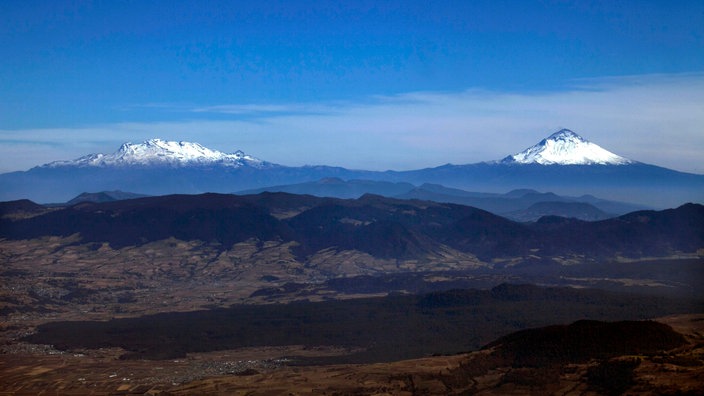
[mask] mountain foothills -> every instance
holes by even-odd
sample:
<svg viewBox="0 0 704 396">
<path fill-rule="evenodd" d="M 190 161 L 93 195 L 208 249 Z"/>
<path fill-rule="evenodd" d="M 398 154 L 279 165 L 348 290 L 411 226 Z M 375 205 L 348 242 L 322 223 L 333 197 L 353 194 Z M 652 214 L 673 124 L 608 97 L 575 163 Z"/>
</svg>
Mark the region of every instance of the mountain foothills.
<svg viewBox="0 0 704 396">
<path fill-rule="evenodd" d="M 47 207 L 24 200 L 0 203 L 0 252 L 3 258 L 0 295 L 1 392 L 33 395 L 56 389 L 68 394 L 275 394 L 295 392 L 307 395 L 340 394 L 561 394 L 568 388 L 586 394 L 650 394 L 696 394 L 704 368 L 701 316 L 680 316 L 700 312 L 703 299 L 704 205 L 686 204 L 675 209 L 639 211 L 597 222 L 546 216 L 533 223 L 518 223 L 473 207 L 447 203 L 397 199 L 367 194 L 355 200 L 267 192 L 254 195 L 172 195 L 100 202 L 83 201 L 70 206 Z M 677 315 L 660 321 L 685 321 L 686 336 L 668 325 L 642 320 Z"/>
<path fill-rule="evenodd" d="M 357 251 L 379 259 L 396 260 L 418 260 L 419 265 L 434 256 L 441 257 L 443 252 L 455 251 L 488 263 L 495 259 L 534 255 L 543 257 L 572 256 L 599 258 L 663 256 L 696 252 L 704 247 L 704 205 L 690 204 L 664 211 L 639 211 L 608 220 L 593 222 L 547 216 L 534 223 L 521 224 L 473 207 L 452 204 L 392 199 L 374 195 L 365 195 L 355 201 L 278 193 L 239 196 L 212 194 L 201 195 L 175 195 L 96 203 L 85 202 L 25 218 L 11 217 L 15 211 L 33 212 L 39 209 L 24 201 L 3 203 L 6 212 L 0 221 L 0 237 L 17 240 L 78 235 L 82 243 L 105 243 L 116 249 L 174 238 L 183 241 L 201 241 L 228 249 L 234 244 L 252 240 L 291 243 L 290 250 L 299 261 L 308 262 L 322 251 L 340 252 Z"/>
<path fill-rule="evenodd" d="M 354 170 L 323 165 L 292 167 L 270 163 L 239 152 L 228 154 L 206 148 L 196 143 L 166 141 L 155 139 L 139 144 L 126 143 L 113 154 L 91 154 L 75 160 L 54 162 L 21 172 L 13 172 L 0 175 L 0 200 L 30 199 L 37 202 L 64 202 L 85 191 L 107 191 L 120 190 L 150 195 L 193 194 L 208 192 L 228 193 L 272 186 L 313 182 L 328 178 L 352 179 L 421 185 L 428 183 L 440 184 L 452 188 L 475 191 L 496 192 L 527 188 L 575 196 L 592 194 L 612 200 L 624 201 L 661 208 L 674 207 L 686 202 L 704 202 L 704 175 L 689 174 L 631 160 L 612 153 L 564 128 L 525 150 L 502 160 L 463 165 L 447 164 L 439 167 L 407 171 L 376 171 Z"/>
</svg>

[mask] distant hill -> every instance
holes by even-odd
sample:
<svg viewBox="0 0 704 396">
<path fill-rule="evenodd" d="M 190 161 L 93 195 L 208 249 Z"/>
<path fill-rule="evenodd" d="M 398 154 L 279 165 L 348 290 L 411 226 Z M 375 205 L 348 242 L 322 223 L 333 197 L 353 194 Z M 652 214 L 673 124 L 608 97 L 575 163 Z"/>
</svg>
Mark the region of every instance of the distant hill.
<svg viewBox="0 0 704 396">
<path fill-rule="evenodd" d="M 396 196 L 398 198 L 427 200 L 439 202 L 455 203 L 480 208 L 506 217 L 523 221 L 531 221 L 521 219 L 528 217 L 535 221 L 535 216 L 522 216 L 521 213 L 535 204 L 543 202 L 586 203 L 605 213 L 606 218 L 650 208 L 635 204 L 601 199 L 588 195 L 578 197 L 562 196 L 549 192 L 543 193 L 530 189 L 516 189 L 504 194 L 492 193 L 479 193 L 450 188 L 440 185 L 427 183 L 406 193 Z M 561 216 L 567 206 L 563 207 L 555 205 L 545 205 L 541 207 L 542 215 L 554 215 Z M 576 215 L 566 217 L 575 217 L 585 220 L 594 220 L 595 216 L 590 214 L 584 217 L 580 217 L 578 211 Z"/>
<path fill-rule="evenodd" d="M 536 221 L 545 216 L 555 216 L 578 219 L 588 221 L 594 221 L 607 219 L 615 216 L 599 209 L 592 204 L 581 202 L 536 202 L 526 209 L 507 213 L 503 215 L 513 220 L 525 222 Z"/>
<path fill-rule="evenodd" d="M 0 202 L 0 214 L 5 214 L 17 212 L 40 212 L 44 210 L 44 206 L 40 205 L 36 203 L 26 199 L 12 201 Z"/>
<path fill-rule="evenodd" d="M 104 191 L 100 192 L 92 193 L 85 192 L 68 201 L 66 204 L 71 205 L 83 202 L 108 202 L 128 199 L 132 199 L 146 197 L 146 195 L 127 192 L 117 190 L 115 191 Z"/>
<path fill-rule="evenodd" d="M 368 180 L 356 180 L 356 179 L 345 181 L 339 178 L 334 177 L 321 179 L 317 181 L 286 185 L 273 186 L 247 190 L 236 192 L 239 194 L 257 194 L 263 192 L 284 192 L 294 194 L 305 194 L 323 197 L 350 198 L 358 198 L 365 194 L 373 194 L 391 197 L 403 194 L 415 188 L 415 186 L 409 183 L 397 182 L 398 183 L 391 182 Z"/>
<path fill-rule="evenodd" d="M 47 211 L 47 208 L 29 200 L 24 199 L 14 201 L 0 202 L 0 218 L 18 218 L 29 217 L 43 213 Z"/>
<path fill-rule="evenodd" d="M 263 192 L 285 192 L 295 194 L 305 194 L 323 197 L 348 198 L 358 198 L 367 193 L 402 199 L 414 199 L 471 206 L 520 221 L 536 221 L 540 216 L 553 215 L 578 218 L 584 220 L 599 220 L 635 211 L 649 208 L 639 205 L 622 202 L 604 200 L 588 195 L 577 197 L 560 196 L 553 193 L 543 193 L 529 189 L 521 189 L 513 190 L 505 194 L 472 192 L 430 183 L 425 183 L 418 187 L 408 183 L 396 183 L 368 180 L 351 180 L 347 181 L 337 178 L 328 178 L 313 182 L 274 186 L 250 190 L 239 191 L 238 194 L 255 194 Z M 573 205 L 543 205 L 533 209 L 534 214 L 523 214 L 532 205 L 543 202 L 583 203 L 587 206 Z"/>
</svg>

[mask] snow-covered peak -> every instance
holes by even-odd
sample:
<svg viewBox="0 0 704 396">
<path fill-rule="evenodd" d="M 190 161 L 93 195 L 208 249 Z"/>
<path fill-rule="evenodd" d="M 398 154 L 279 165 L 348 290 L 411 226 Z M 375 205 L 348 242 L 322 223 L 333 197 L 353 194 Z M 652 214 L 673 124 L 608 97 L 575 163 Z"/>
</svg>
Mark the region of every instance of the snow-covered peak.
<svg viewBox="0 0 704 396">
<path fill-rule="evenodd" d="M 567 129 L 562 129 L 542 140 L 537 144 L 519 153 L 504 158 L 501 162 L 506 163 L 532 164 L 551 165 L 555 164 L 564 165 L 621 165 L 633 163 L 633 161 L 610 152 L 595 144 L 583 138 L 579 135 L 572 131 Z"/>
<path fill-rule="evenodd" d="M 140 144 L 124 143 L 114 155 L 116 161 L 149 163 L 154 162 L 191 162 L 195 161 L 200 162 L 204 162 L 217 161 L 227 157 L 229 155 L 222 152 L 209 149 L 197 143 L 185 142 L 167 141 L 159 139 L 150 139 Z"/>
<path fill-rule="evenodd" d="M 195 165 L 218 165 L 234 167 L 249 166 L 260 168 L 272 165 L 246 154 L 239 150 L 229 154 L 207 148 L 198 143 L 170 141 L 159 139 L 150 139 L 138 144 L 130 143 L 124 143 L 114 154 L 91 154 L 74 160 L 53 162 L 44 166 L 52 167 L 65 166 L 95 166 L 99 167 L 110 166 L 170 166 L 175 167 Z"/>
</svg>

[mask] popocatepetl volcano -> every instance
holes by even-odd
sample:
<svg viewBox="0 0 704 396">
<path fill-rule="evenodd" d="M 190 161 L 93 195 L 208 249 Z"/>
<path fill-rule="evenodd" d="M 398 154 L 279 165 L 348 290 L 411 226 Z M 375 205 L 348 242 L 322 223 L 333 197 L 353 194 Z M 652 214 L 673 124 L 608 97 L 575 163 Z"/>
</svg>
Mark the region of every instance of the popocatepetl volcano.
<svg viewBox="0 0 704 396">
<path fill-rule="evenodd" d="M 521 152 L 507 157 L 502 160 L 503 163 L 535 164 L 548 165 L 622 165 L 631 164 L 635 162 L 611 152 L 585 139 L 569 129 L 562 129 Z"/>
</svg>

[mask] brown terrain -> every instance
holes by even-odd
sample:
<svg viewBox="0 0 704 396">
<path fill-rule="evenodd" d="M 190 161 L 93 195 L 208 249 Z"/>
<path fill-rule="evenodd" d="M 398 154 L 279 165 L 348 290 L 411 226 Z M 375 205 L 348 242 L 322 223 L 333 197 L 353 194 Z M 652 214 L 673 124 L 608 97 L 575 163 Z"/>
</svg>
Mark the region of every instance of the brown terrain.
<svg viewBox="0 0 704 396">
<path fill-rule="evenodd" d="M 687 342 L 675 349 L 642 355 L 619 355 L 603 359 L 588 359 L 582 362 L 558 362 L 538 367 L 521 367 L 500 356 L 501 345 L 474 353 L 410 360 L 385 364 L 335 366 L 308 368 L 289 368 L 259 373 L 252 371 L 240 376 L 217 377 L 194 381 L 171 390 L 173 394 L 205 394 L 209 393 L 266 395 L 275 394 L 323 395 L 327 394 L 352 395 L 460 395 L 464 394 L 489 395 L 525 394 L 582 395 L 605 394 L 651 394 L 692 395 L 701 394 L 704 385 L 704 314 L 663 318 L 661 322 L 670 324 L 685 335 Z"/>
<path fill-rule="evenodd" d="M 466 394 L 489 395 L 522 394 L 589 395 L 625 393 L 629 394 L 700 395 L 704 381 L 704 315 L 683 315 L 658 319 L 684 335 L 685 341 L 679 346 L 665 350 L 651 350 L 607 357 L 557 361 L 538 367 L 516 365 L 501 352 L 501 344 L 480 351 L 450 356 L 439 356 L 388 363 L 295 367 L 287 366 L 285 355 L 332 355 L 349 352 L 332 348 L 308 348 L 300 346 L 247 349 L 190 354 L 184 359 L 153 361 L 118 360 L 119 350 L 100 350 L 63 352 L 35 345 L 26 345 L 3 354 L 0 369 L 0 391 L 4 394 L 172 394 L 180 395 L 221 394 L 275 395 L 282 394 L 305 395 L 382 395 Z"/>
<path fill-rule="evenodd" d="M 180 358 L 164 360 L 123 360 L 125 350 L 120 347 L 60 350 L 49 345 L 29 343 L 20 339 L 34 332 L 37 325 L 60 320 L 98 320 L 227 306 L 236 303 L 259 304 L 273 302 L 268 294 L 257 295 L 256 290 L 281 289 L 289 282 L 308 282 L 320 274 L 322 262 L 347 275 L 366 275 L 371 265 L 385 266 L 384 260 L 371 261 L 359 252 L 328 253 L 318 266 L 305 266 L 295 260 L 285 244 L 241 242 L 228 251 L 220 251 L 198 241 L 185 242 L 173 239 L 115 250 L 106 245 L 96 247 L 78 243 L 75 238 L 47 237 L 43 239 L 1 242 L 3 262 L 2 307 L 5 311 L 0 334 L 0 394 L 320 394 L 488 394 L 550 394 L 583 395 L 604 393 L 603 389 L 590 383 L 589 372 L 605 363 L 600 359 L 541 367 L 513 367 L 506 359 L 493 354 L 496 347 L 466 354 L 430 357 L 386 363 L 353 365 L 349 364 L 299 365 L 290 359 L 343 356 L 354 352 L 354 346 L 316 345 L 259 346 L 217 351 L 189 353 Z M 659 319 L 687 337 L 687 344 L 666 352 L 610 357 L 613 362 L 637 360 L 627 394 L 697 394 L 704 383 L 704 314 Z M 349 293 L 313 289 L 304 297 L 312 301 L 387 295 L 383 293 Z M 445 263 L 443 269 L 477 266 L 477 262 L 468 260 Z M 301 298 L 297 293 L 276 295 L 277 303 Z M 444 281 L 447 277 L 436 275 L 423 275 L 426 282 Z M 492 281 L 491 276 L 483 275 L 483 281 Z M 409 262 L 404 267 L 412 269 L 415 263 Z"/>
<path fill-rule="evenodd" d="M 467 208 L 366 198 L 371 208 L 363 200 L 334 207 L 320 206 L 318 212 L 299 218 L 320 201 L 295 203 L 290 196 L 263 215 L 249 207 L 233 211 L 240 219 L 272 225 L 255 236 L 226 233 L 205 243 L 202 235 L 174 237 L 180 223 L 167 230 L 146 230 L 143 213 L 133 216 L 120 206 L 78 206 L 73 209 L 25 209 L 4 214 L 3 232 L 17 226 L 17 234 L 0 238 L 0 394 L 99 394 L 370 394 L 673 394 L 701 394 L 704 387 L 704 314 L 668 315 L 701 312 L 701 224 L 686 211 L 671 221 L 667 214 L 651 213 L 599 225 L 584 249 L 593 243 L 603 245 L 611 259 L 597 259 L 558 244 L 575 236 L 581 225 L 544 223 L 537 231 Z M 654 318 L 669 326 L 658 343 L 646 338 L 631 349 L 582 355 L 549 356 L 538 365 L 521 360 L 521 330 L 588 319 L 609 321 Z M 605 232 L 621 233 L 633 224 L 644 242 L 637 246 L 609 237 Z M 191 319 L 223 320 L 222 327 L 236 332 L 230 335 L 189 324 Z M 67 233 L 65 224 L 79 217 L 84 210 L 91 233 Z M 200 207 L 180 215 L 179 221 L 210 220 Z M 646 243 L 661 238 L 663 226 L 685 230 L 663 243 Z M 495 255 L 503 247 L 490 239 L 505 240 L 516 235 L 511 254 Z M 590 287 L 651 293 L 637 296 L 594 291 Z M 508 286 L 504 283 L 537 283 L 561 288 Z M 124 229 L 98 226 L 122 217 Z M 217 211 L 211 223 L 187 230 L 217 229 Z M 139 344 L 140 339 L 158 340 L 154 351 Z M 524 235 L 544 251 L 524 244 L 519 236 Z M 41 223 L 45 213 L 55 215 L 56 222 Z M 437 221 L 446 221 L 446 234 L 439 233 Z M 374 225 L 378 216 L 389 216 L 388 222 Z M 258 340 L 236 338 L 237 331 Z M 683 208 L 701 216 L 700 207 Z M 322 229 L 319 241 L 309 235 Z M 562 350 L 549 342 L 545 350 Z M 322 244 L 331 234 L 339 239 Z M 596 338 L 597 346 L 610 343 Z"/>
</svg>

